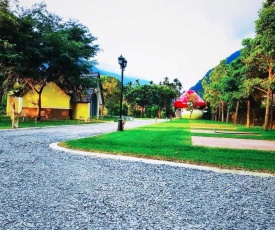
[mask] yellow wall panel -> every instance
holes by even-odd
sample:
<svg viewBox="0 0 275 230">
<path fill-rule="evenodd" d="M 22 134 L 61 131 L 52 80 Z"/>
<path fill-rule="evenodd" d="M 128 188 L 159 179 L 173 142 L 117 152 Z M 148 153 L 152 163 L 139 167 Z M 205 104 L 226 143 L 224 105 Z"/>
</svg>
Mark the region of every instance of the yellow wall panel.
<svg viewBox="0 0 275 230">
<path fill-rule="evenodd" d="M 32 91 L 33 90 L 31 90 L 27 91 L 22 97 L 23 97 L 23 107 L 33 108 L 37 108 L 37 105 L 38 97 L 37 93 Z"/>
<path fill-rule="evenodd" d="M 73 103 L 72 106 L 73 115 L 73 119 L 85 119 L 90 117 L 90 104 L 88 103 Z"/>
<path fill-rule="evenodd" d="M 51 82 L 44 88 L 42 96 L 42 107 L 45 108 L 61 108 L 63 109 L 68 108 L 66 109 L 70 108 L 70 96 L 68 95 L 62 90 L 54 83 Z"/>
<path fill-rule="evenodd" d="M 70 96 L 65 93 L 56 84 L 51 82 L 44 87 L 41 98 L 42 104 L 41 103 L 42 108 L 69 109 L 70 107 Z M 32 90 L 27 91 L 23 96 L 23 107 L 33 108 L 37 108 L 38 94 Z"/>
</svg>

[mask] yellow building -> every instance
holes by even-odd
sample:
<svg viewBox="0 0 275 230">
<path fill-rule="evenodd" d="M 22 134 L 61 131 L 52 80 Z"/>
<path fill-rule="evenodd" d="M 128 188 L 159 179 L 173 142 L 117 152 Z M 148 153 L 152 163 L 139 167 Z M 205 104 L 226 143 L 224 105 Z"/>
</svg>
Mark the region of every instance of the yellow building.
<svg viewBox="0 0 275 230">
<path fill-rule="evenodd" d="M 96 88 L 91 88 L 86 91 L 84 98 L 78 99 L 75 95 L 71 95 L 62 90 L 58 85 L 53 82 L 50 82 L 44 87 L 41 98 L 41 115 L 47 119 L 81 119 L 86 120 L 92 117 L 99 117 L 100 107 L 104 104 L 103 100 L 103 96 L 100 87 Z M 31 89 L 29 89 L 21 95 L 20 99 L 10 94 L 7 99 L 7 110 L 6 108 L 7 115 L 10 115 L 12 110 L 12 102 L 14 102 L 16 109 L 21 116 L 25 116 L 31 118 L 36 118 L 38 109 L 37 103 L 38 99 L 38 94 Z M 20 104 L 17 104 L 19 100 Z M 99 73 L 98 76 L 99 79 Z"/>
</svg>

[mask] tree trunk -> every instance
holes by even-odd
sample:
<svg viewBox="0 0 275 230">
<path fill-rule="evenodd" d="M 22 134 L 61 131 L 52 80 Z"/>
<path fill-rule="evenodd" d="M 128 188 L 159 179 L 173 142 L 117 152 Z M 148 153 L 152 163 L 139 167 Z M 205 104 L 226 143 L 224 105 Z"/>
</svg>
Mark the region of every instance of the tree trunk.
<svg viewBox="0 0 275 230">
<path fill-rule="evenodd" d="M 223 105 L 219 104 L 219 116 L 218 121 L 221 122 L 222 120 L 222 106 Z"/>
<path fill-rule="evenodd" d="M 190 119 L 191 119 L 193 111 L 193 107 L 191 110 L 190 108 Z"/>
<path fill-rule="evenodd" d="M 234 125 L 236 126 L 237 125 L 237 121 L 238 117 L 239 107 L 240 102 L 238 99 L 236 106 L 236 108 L 234 120 Z"/>
<path fill-rule="evenodd" d="M 249 99 L 247 101 L 247 120 L 246 118 L 247 122 L 246 120 L 247 125 L 246 123 L 247 128 L 250 128 L 250 112 L 251 108 L 250 110 L 251 104 L 251 103 Z"/>
<path fill-rule="evenodd" d="M 161 116 L 161 109 L 158 109 L 158 117 L 160 120 Z"/>
<path fill-rule="evenodd" d="M 263 128 L 266 132 L 267 131 L 269 122 L 268 123 L 269 119 L 270 103 L 271 96 L 270 98 L 271 91 L 271 88 L 268 88 L 267 92 L 266 103 L 265 118 Z"/>
<path fill-rule="evenodd" d="M 222 101 L 221 104 L 221 121 L 224 122 L 224 101 Z"/>
<path fill-rule="evenodd" d="M 254 128 L 255 124 L 256 117 L 256 113 L 255 109 L 252 109 L 253 113 L 252 112 L 253 116 L 252 121 L 253 121 L 252 125 Z"/>
<path fill-rule="evenodd" d="M 36 82 L 33 82 L 30 80 L 28 78 L 26 83 L 32 88 L 33 92 L 36 92 L 38 94 L 38 98 L 37 105 L 38 106 L 37 111 L 37 116 L 36 121 L 39 121 L 40 120 L 41 112 L 41 106 L 42 108 L 41 103 L 42 94 L 44 87 L 45 87 L 47 82 L 46 83 L 46 79 L 43 79 L 43 81 L 41 81 L 41 84 L 36 84 Z M 39 85 L 39 91 L 37 88 L 36 90 L 36 85 Z"/>
<path fill-rule="evenodd" d="M 4 93 L 1 89 L 0 94 L 0 103 L 2 103 L 2 100 Z"/>
<path fill-rule="evenodd" d="M 229 107 L 228 105 L 227 110 L 226 123 L 230 122 L 229 121 L 229 116 L 230 114 Z"/>
<path fill-rule="evenodd" d="M 273 129 L 273 92 L 271 89 L 271 96 L 270 111 L 270 129 Z"/>
<path fill-rule="evenodd" d="M 216 111 L 216 121 L 219 121 L 220 114 L 219 116 L 220 113 L 219 112 L 219 106 L 218 104 Z"/>
<path fill-rule="evenodd" d="M 39 91 L 38 94 L 38 100 L 37 104 L 38 102 L 37 107 L 37 116 L 36 121 L 40 121 L 41 119 L 40 115 L 41 117 L 41 106 L 42 108 L 41 103 L 41 99 L 42 91 Z"/>
</svg>

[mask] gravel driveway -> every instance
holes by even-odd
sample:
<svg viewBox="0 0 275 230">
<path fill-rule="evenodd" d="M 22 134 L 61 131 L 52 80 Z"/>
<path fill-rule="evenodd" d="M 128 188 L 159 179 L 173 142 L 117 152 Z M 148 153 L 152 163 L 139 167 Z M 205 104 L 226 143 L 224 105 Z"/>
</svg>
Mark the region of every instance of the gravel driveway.
<svg viewBox="0 0 275 230">
<path fill-rule="evenodd" d="M 48 147 L 50 143 L 108 132 L 115 131 L 117 127 L 116 123 L 74 126 L 0 131 L 0 229 L 95 229 L 250 229 L 275 229 L 275 177 L 260 177 L 230 174 L 221 174 L 213 172 L 166 165 L 159 165 L 75 155 L 54 150 Z M 127 128 L 154 122 L 152 121 L 135 121 L 126 123 Z"/>
</svg>

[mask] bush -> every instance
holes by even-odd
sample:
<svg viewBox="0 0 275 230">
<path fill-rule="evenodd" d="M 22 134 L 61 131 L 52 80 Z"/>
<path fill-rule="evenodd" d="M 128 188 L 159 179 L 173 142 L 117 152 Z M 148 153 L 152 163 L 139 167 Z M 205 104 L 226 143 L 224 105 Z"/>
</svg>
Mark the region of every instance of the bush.
<svg viewBox="0 0 275 230">
<path fill-rule="evenodd" d="M 146 111 L 145 117 L 150 118 L 158 117 L 158 107 L 156 106 L 151 106 L 153 107 L 149 107 Z"/>
<path fill-rule="evenodd" d="M 6 114 L 7 99 L 7 97 L 5 94 L 2 98 L 2 101 L 0 103 L 0 115 L 2 115 Z"/>
</svg>

